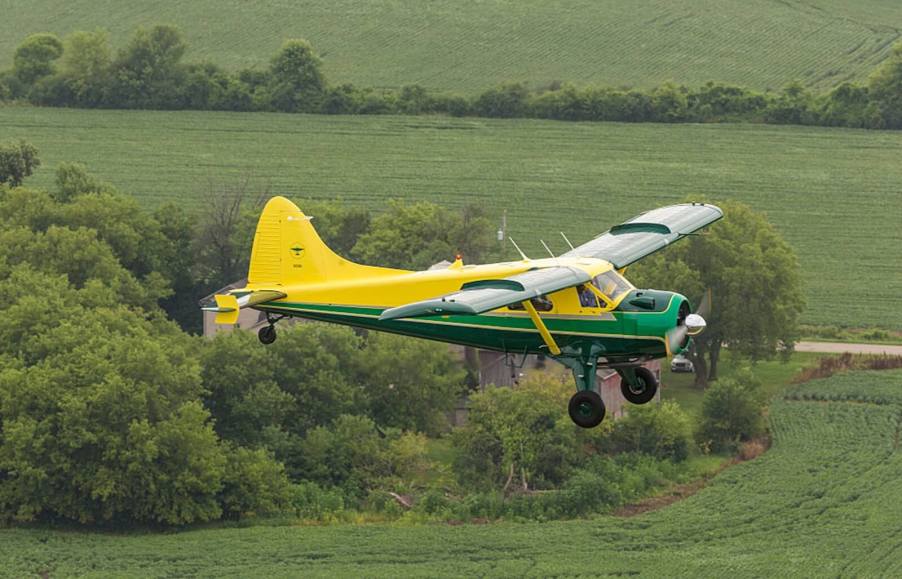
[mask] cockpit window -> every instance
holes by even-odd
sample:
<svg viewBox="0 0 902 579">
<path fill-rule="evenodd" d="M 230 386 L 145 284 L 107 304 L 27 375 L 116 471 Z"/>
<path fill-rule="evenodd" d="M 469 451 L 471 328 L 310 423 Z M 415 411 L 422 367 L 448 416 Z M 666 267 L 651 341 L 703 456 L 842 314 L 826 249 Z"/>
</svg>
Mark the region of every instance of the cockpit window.
<svg viewBox="0 0 902 579">
<path fill-rule="evenodd" d="M 632 285 L 615 271 L 611 270 L 595 277 L 592 283 L 611 300 L 615 301 L 623 294 L 633 289 Z"/>
</svg>

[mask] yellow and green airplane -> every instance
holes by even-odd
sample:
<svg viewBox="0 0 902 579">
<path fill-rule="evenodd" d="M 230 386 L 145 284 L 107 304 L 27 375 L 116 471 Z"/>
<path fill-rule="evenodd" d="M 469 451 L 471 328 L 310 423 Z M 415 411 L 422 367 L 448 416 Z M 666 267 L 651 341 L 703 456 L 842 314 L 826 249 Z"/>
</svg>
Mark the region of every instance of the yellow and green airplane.
<svg viewBox="0 0 902 579">
<path fill-rule="evenodd" d="M 716 206 L 696 203 L 673 205 L 646 212 L 557 257 L 480 265 L 464 265 L 460 258 L 445 269 L 412 271 L 355 264 L 335 254 L 321 240 L 307 215 L 285 197 L 274 197 L 267 203 L 259 219 L 253 244 L 247 286 L 216 297 L 203 309 L 216 312 L 216 324 L 235 324 L 241 307 L 264 311 L 270 324 L 261 328 L 258 339 L 266 345 L 276 340 L 276 321 L 294 316 L 516 354 L 544 354 L 571 368 L 578 390 L 569 403 L 570 416 L 580 427 L 594 427 L 604 419 L 605 407 L 595 388 L 597 366 L 610 367 L 622 376 L 622 394 L 629 401 L 640 405 L 653 399 L 658 387 L 657 379 L 642 364 L 650 359 L 676 355 L 689 345 L 689 336 L 702 332 L 706 323 L 700 314 L 691 312 L 688 299 L 678 293 L 636 288 L 622 276 L 627 266 L 722 218 L 722 211 Z"/>
</svg>

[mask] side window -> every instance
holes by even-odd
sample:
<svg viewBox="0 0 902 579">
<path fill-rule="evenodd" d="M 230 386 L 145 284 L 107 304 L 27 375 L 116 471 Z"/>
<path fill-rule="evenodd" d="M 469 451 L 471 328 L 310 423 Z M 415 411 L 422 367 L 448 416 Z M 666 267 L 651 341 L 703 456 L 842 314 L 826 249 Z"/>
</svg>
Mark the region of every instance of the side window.
<svg viewBox="0 0 902 579">
<path fill-rule="evenodd" d="M 539 296 L 530 300 L 535 308 L 539 312 L 545 312 L 550 311 L 554 308 L 553 302 L 543 295 L 544 296 Z M 524 306 L 518 302 L 507 306 L 509 310 L 521 311 L 525 310 Z"/>
<path fill-rule="evenodd" d="M 595 308 L 599 307 L 598 301 L 596 296 L 586 285 L 581 285 L 578 289 L 579 301 L 581 306 Z"/>
</svg>

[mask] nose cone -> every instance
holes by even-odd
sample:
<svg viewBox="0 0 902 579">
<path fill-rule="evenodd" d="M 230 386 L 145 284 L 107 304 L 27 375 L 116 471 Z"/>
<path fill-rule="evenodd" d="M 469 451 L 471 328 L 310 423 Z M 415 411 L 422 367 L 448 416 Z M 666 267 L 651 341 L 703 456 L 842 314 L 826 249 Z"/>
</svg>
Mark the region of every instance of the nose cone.
<svg viewBox="0 0 902 579">
<path fill-rule="evenodd" d="M 684 321 L 688 336 L 695 336 L 703 332 L 706 327 L 706 322 L 702 316 L 698 314 L 689 314 Z"/>
</svg>

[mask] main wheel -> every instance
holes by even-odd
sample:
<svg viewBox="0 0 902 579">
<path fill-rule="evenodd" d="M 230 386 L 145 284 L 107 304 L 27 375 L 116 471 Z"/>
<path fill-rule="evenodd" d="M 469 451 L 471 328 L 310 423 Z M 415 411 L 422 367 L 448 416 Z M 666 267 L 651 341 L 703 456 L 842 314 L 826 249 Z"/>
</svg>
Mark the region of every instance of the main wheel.
<svg viewBox="0 0 902 579">
<path fill-rule="evenodd" d="M 639 405 L 646 404 L 654 398 L 658 389 L 658 381 L 653 372 L 644 367 L 635 368 L 636 384 L 631 385 L 624 377 L 621 382 L 621 391 L 623 396 L 628 402 Z"/>
<path fill-rule="evenodd" d="M 261 343 L 267 345 L 272 344 L 276 340 L 277 336 L 276 329 L 274 325 L 268 325 L 261 328 L 258 333 L 258 337 Z"/>
<path fill-rule="evenodd" d="M 604 418 L 605 414 L 605 405 L 599 394 L 593 391 L 578 391 L 570 400 L 568 408 L 570 416 L 574 423 L 583 428 L 592 428 L 600 424 Z"/>
</svg>

